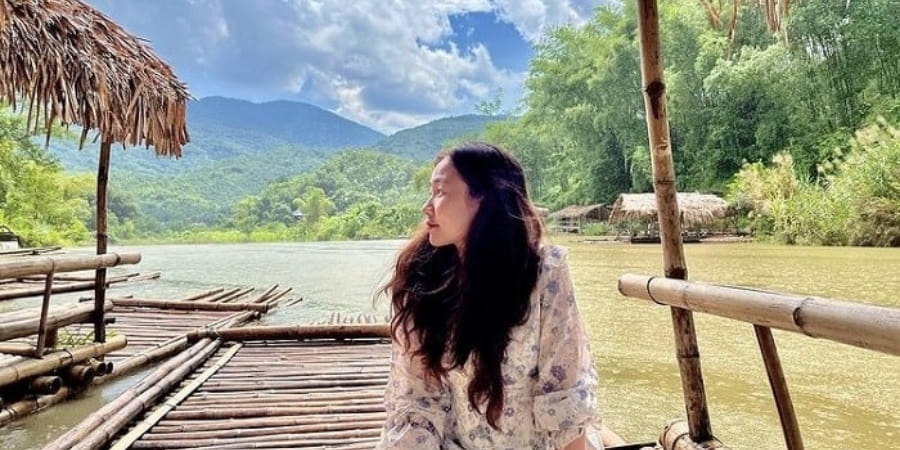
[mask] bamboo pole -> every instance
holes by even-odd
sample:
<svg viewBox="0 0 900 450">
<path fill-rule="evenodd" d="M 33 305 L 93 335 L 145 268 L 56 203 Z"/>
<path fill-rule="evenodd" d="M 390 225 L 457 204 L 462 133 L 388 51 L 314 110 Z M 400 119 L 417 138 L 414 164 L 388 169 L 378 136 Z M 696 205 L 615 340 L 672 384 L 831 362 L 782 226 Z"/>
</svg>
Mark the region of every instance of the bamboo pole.
<svg viewBox="0 0 900 450">
<path fill-rule="evenodd" d="M 107 189 L 109 174 L 111 141 L 105 136 L 101 143 L 98 167 L 96 198 L 97 205 L 96 220 L 97 245 L 96 250 L 97 255 L 101 255 L 107 252 L 108 235 L 107 230 Z M 94 336 L 95 342 L 105 342 L 106 338 L 103 306 L 105 302 L 106 286 L 105 286 L 107 272 L 105 268 L 98 268 L 96 272 L 94 304 Z"/>
<path fill-rule="evenodd" d="M 263 435 L 217 439 L 200 439 L 190 440 L 186 439 L 146 441 L 136 442 L 133 448 L 138 449 L 180 448 L 198 448 L 212 446 L 223 448 L 257 448 L 261 445 L 269 444 L 279 447 L 305 447 L 311 445 L 327 445 L 342 444 L 361 438 L 377 438 L 381 432 L 381 426 L 370 426 L 362 429 L 354 429 L 340 428 L 336 430 L 318 431 L 299 434 L 285 433 L 269 435 Z"/>
<path fill-rule="evenodd" d="M 773 392 L 777 410 L 788 450 L 803 450 L 804 446 L 785 377 L 782 368 L 776 345 L 770 328 L 754 325 L 754 330 L 758 341 L 770 386 Z"/>
<path fill-rule="evenodd" d="M 142 351 L 127 358 L 123 361 L 117 362 L 115 368 L 111 371 L 109 376 L 99 378 L 94 381 L 95 384 L 99 384 L 130 372 L 154 361 L 169 357 L 171 355 L 181 351 L 189 346 L 186 335 L 180 335 L 161 343 L 150 349 Z M 252 311 L 246 311 L 233 314 L 208 324 L 207 327 L 224 326 L 236 326 L 246 322 L 257 317 L 259 313 Z"/>
<path fill-rule="evenodd" d="M 192 301 L 160 300 L 146 299 L 111 299 L 112 303 L 117 306 L 136 307 L 147 307 L 165 309 L 188 310 L 223 311 L 244 311 L 248 310 L 262 312 L 267 312 L 269 307 L 265 304 L 237 303 L 212 303 Z"/>
<path fill-rule="evenodd" d="M 74 391 L 68 387 L 62 386 L 55 394 L 38 396 L 34 398 L 23 400 L 7 405 L 0 410 L 0 426 L 4 425 L 12 421 L 34 412 L 40 409 L 54 405 L 61 402 L 73 394 Z"/>
<path fill-rule="evenodd" d="M 47 318 L 49 310 L 53 283 L 54 273 L 51 271 L 46 277 L 43 296 L 38 331 L 37 344 L 34 353 L 35 357 L 40 357 L 43 355 L 45 347 L 47 335 Z"/>
<path fill-rule="evenodd" d="M 675 178 L 667 117 L 662 51 L 660 42 L 657 0 L 637 0 L 641 56 L 641 69 L 646 118 L 650 147 L 661 242 L 663 246 L 664 273 L 667 278 L 687 279 L 687 270 L 684 256 Z M 672 307 L 671 312 L 675 337 L 675 344 L 691 437 L 696 441 L 706 441 L 712 437 L 699 353 L 692 314 L 688 311 Z"/>
<path fill-rule="evenodd" d="M 190 349 L 167 361 L 119 396 L 92 414 L 46 447 L 45 450 L 93 449 L 101 447 L 110 439 L 131 419 L 142 412 L 158 398 L 179 382 L 218 349 L 221 341 L 202 340 L 193 345 Z"/>
<path fill-rule="evenodd" d="M 69 385 L 79 386 L 83 386 L 91 383 L 97 374 L 91 365 L 87 364 L 76 364 L 62 370 L 63 376 Z"/>
<path fill-rule="evenodd" d="M 111 450 L 125 450 L 131 447 L 134 442 L 139 439 L 170 411 L 183 401 L 221 368 L 230 361 L 243 345 L 239 343 L 234 345 L 211 366 L 202 373 L 189 384 L 183 388 L 171 398 L 157 408 L 153 413 L 132 429 L 124 436 L 111 446 Z"/>
<path fill-rule="evenodd" d="M 230 419 L 227 424 L 235 429 L 252 429 L 270 427 L 282 427 L 302 425 L 314 425 L 324 423 L 330 420 L 341 423 L 350 423 L 370 421 L 379 421 L 383 424 L 386 415 L 384 411 L 374 413 L 347 414 L 329 415 L 315 415 L 245 418 Z M 221 430 L 222 424 L 217 421 L 191 421 L 185 422 L 164 420 L 154 428 L 149 436 L 161 433 L 204 432 Z"/>
<path fill-rule="evenodd" d="M 619 292 L 629 297 L 638 298 L 689 310 L 706 313 L 768 327 L 789 331 L 900 356 L 900 308 L 892 308 L 813 297 L 806 297 L 737 287 L 713 285 L 632 274 L 626 274 L 619 278 Z"/>
<path fill-rule="evenodd" d="M 0 368 L 0 386 L 4 386 L 35 376 L 50 372 L 59 368 L 82 362 L 90 358 L 100 356 L 125 347 L 126 343 L 125 336 L 120 335 L 114 337 L 105 343 L 90 344 L 70 350 L 60 351 L 45 355 L 43 359 L 37 360 L 31 359 Z"/>
<path fill-rule="evenodd" d="M 188 333 L 188 341 L 194 341 L 208 337 L 216 337 L 228 341 L 263 340 L 294 339 L 343 339 L 366 338 L 390 338 L 390 324 L 360 325 L 317 325 L 281 326 L 264 326 L 200 330 Z"/>
<path fill-rule="evenodd" d="M 95 255 L 75 256 L 71 255 L 57 256 L 36 256 L 18 259 L 6 259 L 0 260 L 0 279 L 15 278 L 23 276 L 46 274 L 50 272 L 60 273 L 111 267 L 126 264 L 136 264 L 140 262 L 142 256 L 138 253 L 109 253 L 102 255 Z"/>
<path fill-rule="evenodd" d="M 29 382 L 29 392 L 34 395 L 52 395 L 58 392 L 62 385 L 62 379 L 58 376 L 39 376 Z"/>
<path fill-rule="evenodd" d="M 224 291 L 224 288 L 219 288 L 215 289 L 206 291 L 179 299 L 177 300 L 184 301 L 192 301 L 197 300 L 218 294 Z"/>
<path fill-rule="evenodd" d="M 366 421 L 355 421 L 337 420 L 329 421 L 333 416 L 320 417 L 316 422 L 300 425 L 258 427 L 252 428 L 244 428 L 240 427 L 207 431 L 145 434 L 141 438 L 147 445 L 151 441 L 180 440 L 215 439 L 241 437 L 263 436 L 277 434 L 305 434 L 314 432 L 346 430 L 365 428 L 382 429 L 385 415 L 379 414 L 376 418 Z"/>
<path fill-rule="evenodd" d="M 203 298 L 196 300 L 199 302 L 217 302 L 223 299 L 231 296 L 242 289 L 238 286 L 237 288 L 233 288 L 207 298 Z"/>
<path fill-rule="evenodd" d="M 46 323 L 46 328 L 51 329 L 57 329 L 71 324 L 85 322 L 90 320 L 93 314 L 94 306 L 84 305 L 65 308 L 56 308 L 47 314 Z M 2 341 L 29 336 L 38 333 L 41 321 L 41 317 L 33 317 L 7 322 L 0 324 L 0 341 Z M 109 310 L 113 307 L 112 303 L 107 302 L 104 306 L 104 310 Z"/>
</svg>

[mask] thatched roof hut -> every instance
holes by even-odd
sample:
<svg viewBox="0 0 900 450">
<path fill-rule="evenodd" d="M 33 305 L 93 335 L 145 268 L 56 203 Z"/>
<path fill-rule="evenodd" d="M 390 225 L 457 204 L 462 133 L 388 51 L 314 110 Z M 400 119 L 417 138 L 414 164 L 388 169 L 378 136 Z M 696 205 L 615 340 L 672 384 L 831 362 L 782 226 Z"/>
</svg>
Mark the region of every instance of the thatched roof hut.
<svg viewBox="0 0 900 450">
<path fill-rule="evenodd" d="M 607 219 L 609 215 L 609 210 L 607 206 L 603 204 L 595 204 L 585 206 L 571 205 L 550 214 L 548 219 L 555 220 L 580 219 L 603 221 Z"/>
<path fill-rule="evenodd" d="M 678 205 L 681 212 L 683 224 L 692 226 L 707 224 L 725 216 L 727 209 L 727 203 L 721 198 L 713 194 L 683 193 L 679 192 L 677 196 Z M 613 206 L 609 218 L 611 224 L 628 221 L 640 221 L 655 222 L 657 218 L 656 200 L 653 193 L 634 194 L 626 193 L 620 195 Z"/>
<path fill-rule="evenodd" d="M 189 95 L 186 86 L 177 79 L 169 65 L 156 56 L 145 42 L 131 35 L 103 14 L 79 0 L 0 0 L 0 99 L 14 106 L 21 102 L 29 108 L 29 131 L 48 131 L 53 122 L 83 127 L 81 142 L 82 146 L 90 129 L 97 129 L 101 142 L 153 146 L 159 155 L 181 156 L 181 147 L 189 141 L 185 120 L 185 108 Z"/>
<path fill-rule="evenodd" d="M 112 144 L 153 146 L 157 154 L 178 157 L 189 138 L 186 126 L 186 104 L 189 94 L 185 85 L 177 79 L 170 66 L 155 55 L 146 43 L 131 35 L 106 16 L 79 0 L 0 0 L 0 99 L 16 107 L 19 102 L 28 108 L 28 127 L 31 132 L 45 131 L 48 140 L 53 123 L 82 126 L 80 146 L 84 144 L 90 129 L 96 129 L 101 143 L 97 179 L 97 255 L 107 251 L 107 185 L 109 174 L 110 148 Z M 95 281 L 94 339 L 99 342 L 105 342 L 105 320 L 104 316 L 106 269 L 97 269 Z"/>
</svg>

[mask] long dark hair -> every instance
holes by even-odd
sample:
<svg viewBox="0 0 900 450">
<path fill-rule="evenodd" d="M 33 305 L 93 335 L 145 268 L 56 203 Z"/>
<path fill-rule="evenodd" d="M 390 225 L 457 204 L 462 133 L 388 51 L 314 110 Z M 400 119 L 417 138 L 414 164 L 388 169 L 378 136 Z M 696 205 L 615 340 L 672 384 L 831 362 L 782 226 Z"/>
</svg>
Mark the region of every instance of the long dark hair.
<svg viewBox="0 0 900 450">
<path fill-rule="evenodd" d="M 441 153 L 436 161 L 448 158 L 467 185 L 471 196 L 479 200 L 479 207 L 465 239 L 464 255 L 461 259 L 454 245 L 435 247 L 429 243 L 427 227 L 421 227 L 399 254 L 393 276 L 382 289 L 391 296 L 394 315 L 390 326 L 395 340 L 402 334 L 414 355 L 422 357 L 428 375 L 441 382 L 449 370 L 462 367 L 471 359 L 474 374 L 468 386 L 468 400 L 477 412 L 486 403 L 484 413 L 489 424 L 496 429 L 503 407 L 503 375 L 501 370 L 512 328 L 525 322 L 529 313 L 529 299 L 537 281 L 540 260 L 539 250 L 542 228 L 540 220 L 528 198 L 525 177 L 521 166 L 509 153 L 495 146 L 479 142 L 469 142 Z"/>
</svg>

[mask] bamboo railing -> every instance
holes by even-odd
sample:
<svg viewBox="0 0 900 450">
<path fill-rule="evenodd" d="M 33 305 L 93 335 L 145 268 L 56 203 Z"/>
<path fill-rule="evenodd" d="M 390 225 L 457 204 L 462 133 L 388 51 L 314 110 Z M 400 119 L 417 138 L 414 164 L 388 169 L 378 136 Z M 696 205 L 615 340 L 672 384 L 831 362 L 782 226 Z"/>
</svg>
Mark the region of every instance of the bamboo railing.
<svg viewBox="0 0 900 450">
<path fill-rule="evenodd" d="M 714 285 L 640 275 L 627 274 L 620 277 L 618 290 L 624 295 L 690 311 L 702 312 L 753 324 L 788 450 L 804 449 L 803 441 L 771 329 L 779 329 L 900 356 L 900 309 L 758 290 L 738 287 Z M 666 427 L 661 442 L 666 450 L 695 448 L 687 446 L 690 442 L 680 439 L 678 430 L 685 424 L 677 423 Z"/>
<path fill-rule="evenodd" d="M 826 299 L 763 291 L 746 288 L 695 283 L 641 275 L 626 274 L 619 278 L 619 290 L 624 296 L 647 300 L 687 310 L 706 313 L 741 321 L 768 328 L 775 328 L 900 356 L 900 309 Z"/>
<path fill-rule="evenodd" d="M 138 264 L 142 257 L 137 253 L 109 253 L 102 255 L 76 256 L 67 255 L 63 256 L 30 256 L 26 258 L 6 259 L 0 261 L 0 279 L 15 278 L 37 275 L 46 275 L 52 272 L 56 273 L 71 272 L 85 270 L 93 270 L 112 267 L 124 264 Z"/>
</svg>

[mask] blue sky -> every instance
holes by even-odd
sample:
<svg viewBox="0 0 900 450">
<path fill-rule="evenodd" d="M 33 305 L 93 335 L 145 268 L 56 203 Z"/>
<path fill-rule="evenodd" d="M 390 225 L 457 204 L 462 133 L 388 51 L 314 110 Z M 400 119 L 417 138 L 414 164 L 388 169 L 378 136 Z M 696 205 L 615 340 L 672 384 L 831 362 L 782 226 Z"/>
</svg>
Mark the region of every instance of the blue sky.
<svg viewBox="0 0 900 450">
<path fill-rule="evenodd" d="M 520 99 L 534 45 L 550 27 L 567 24 L 579 25 L 589 20 L 594 10 L 603 0 L 144 0 L 86 0 L 134 34 L 149 40 L 156 52 L 171 65 L 197 98 L 216 95 L 259 101 L 282 99 L 309 102 L 386 133 L 446 116 L 471 113 L 478 102 L 503 92 L 504 108 L 513 109 Z"/>
</svg>

